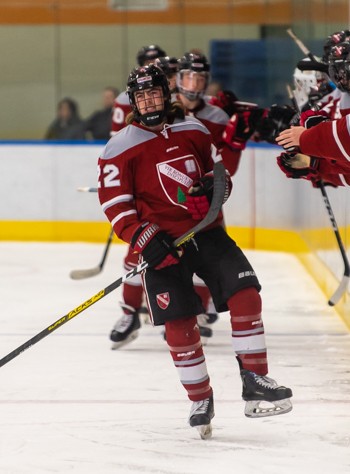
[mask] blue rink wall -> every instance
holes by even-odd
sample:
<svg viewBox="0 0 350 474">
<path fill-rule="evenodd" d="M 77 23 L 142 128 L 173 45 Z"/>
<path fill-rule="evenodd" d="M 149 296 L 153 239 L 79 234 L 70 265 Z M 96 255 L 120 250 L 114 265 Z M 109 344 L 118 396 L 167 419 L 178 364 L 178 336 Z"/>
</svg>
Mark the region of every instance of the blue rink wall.
<svg viewBox="0 0 350 474">
<path fill-rule="evenodd" d="M 96 187 L 97 171 L 97 160 L 104 143 L 68 142 L 57 143 L 39 141 L 11 142 L 2 141 L 0 145 L 0 162 L 2 178 L 0 208 L 0 240 L 13 241 L 76 241 L 105 242 L 109 232 L 109 225 L 100 207 L 96 193 L 78 192 L 77 188 L 85 186 Z M 230 234 L 242 248 L 292 252 L 297 254 L 321 287 L 328 299 L 333 292 L 343 275 L 343 263 L 320 191 L 306 181 L 287 179 L 275 163 L 280 150 L 279 146 L 252 145 L 243 152 L 238 172 L 233 179 L 233 192 L 224 207 L 225 223 Z M 326 189 L 328 193 L 344 244 L 348 251 L 350 235 L 350 199 L 349 188 Z M 347 293 L 338 304 L 337 308 L 350 328 L 350 297 Z"/>
</svg>

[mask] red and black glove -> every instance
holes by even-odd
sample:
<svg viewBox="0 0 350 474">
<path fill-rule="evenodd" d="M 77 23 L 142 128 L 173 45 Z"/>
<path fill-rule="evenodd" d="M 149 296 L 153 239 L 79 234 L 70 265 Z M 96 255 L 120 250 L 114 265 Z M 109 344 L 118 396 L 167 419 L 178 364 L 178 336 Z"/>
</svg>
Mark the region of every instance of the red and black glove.
<svg viewBox="0 0 350 474">
<path fill-rule="evenodd" d="M 271 109 L 266 109 L 265 113 L 257 124 L 255 137 L 256 141 L 265 141 L 269 143 L 276 144 L 275 140 L 279 133 L 284 130 L 290 128 L 291 125 L 296 125 L 297 113 L 295 109 L 288 105 L 281 106 L 274 103 L 270 108 Z"/>
<path fill-rule="evenodd" d="M 189 212 L 194 220 L 202 220 L 207 214 L 213 197 L 214 181 L 213 172 L 209 172 L 192 185 L 186 197 L 186 202 L 185 204 Z M 229 175 L 227 171 L 226 173 L 225 194 L 223 204 L 228 198 L 232 189 L 232 183 Z"/>
<path fill-rule="evenodd" d="M 232 116 L 227 124 L 223 134 L 223 140 L 235 150 L 241 150 L 245 149 L 247 140 L 250 138 L 255 131 L 260 120 L 264 113 L 264 109 L 254 105 L 249 107 L 244 108 L 240 111 L 232 115 Z"/>
<path fill-rule="evenodd" d="M 179 263 L 179 255 L 177 251 L 173 246 L 173 242 L 171 237 L 166 232 L 161 230 L 158 225 L 146 222 L 138 227 L 131 240 L 131 246 L 136 252 L 141 253 L 144 259 L 148 264 L 151 267 L 157 270 L 161 269 L 165 267 Z"/>
<path fill-rule="evenodd" d="M 280 168 L 285 174 L 289 178 L 298 179 L 302 178 L 310 180 L 317 180 L 319 159 L 312 157 L 310 159 L 310 166 L 302 168 L 294 168 L 292 165 L 293 160 L 296 159 L 296 154 L 283 153 L 277 157 L 277 163 Z"/>
<path fill-rule="evenodd" d="M 235 104 L 236 104 L 238 99 L 236 95 L 233 92 L 226 90 L 222 91 L 219 91 L 216 96 L 212 96 L 210 100 L 209 99 L 209 104 L 214 105 L 221 108 L 222 109 L 230 116 L 237 112 L 237 108 Z"/>
<path fill-rule="evenodd" d="M 329 115 L 324 111 L 323 110 L 315 111 L 311 110 L 307 110 L 303 112 L 302 112 L 300 116 L 300 125 L 307 129 L 308 129 L 325 121 L 329 121 L 330 119 Z"/>
</svg>

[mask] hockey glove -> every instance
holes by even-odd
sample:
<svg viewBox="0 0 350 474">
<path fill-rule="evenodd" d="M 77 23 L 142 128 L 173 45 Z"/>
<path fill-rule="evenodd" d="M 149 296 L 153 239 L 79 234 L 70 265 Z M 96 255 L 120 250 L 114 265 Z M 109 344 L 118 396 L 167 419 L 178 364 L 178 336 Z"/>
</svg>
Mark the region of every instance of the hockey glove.
<svg viewBox="0 0 350 474">
<path fill-rule="evenodd" d="M 270 107 L 270 109 L 267 114 L 265 114 L 257 125 L 256 132 L 256 137 L 257 141 L 265 141 L 269 143 L 276 144 L 275 139 L 279 134 L 282 131 L 289 128 L 291 124 L 296 125 L 295 121 L 297 116 L 295 109 L 287 105 L 280 106 L 275 104 Z"/>
<path fill-rule="evenodd" d="M 201 178 L 190 188 L 186 197 L 186 207 L 194 220 L 202 220 L 208 212 L 213 195 L 214 181 L 213 176 L 213 172 L 209 172 Z M 229 196 L 232 189 L 232 184 L 229 173 L 226 171 L 225 194 L 223 202 L 224 204 Z"/>
<path fill-rule="evenodd" d="M 230 116 L 234 114 L 237 111 L 235 103 L 236 103 L 238 99 L 237 97 L 233 92 L 225 90 L 226 91 L 219 91 L 216 96 L 211 97 L 209 103 L 218 107 L 222 109 Z"/>
<path fill-rule="evenodd" d="M 173 265 L 179 263 L 179 254 L 172 244 L 172 238 L 165 232 L 160 229 L 158 225 L 146 222 L 138 227 L 131 240 L 131 247 L 137 252 L 141 254 L 149 266 L 157 270 L 161 269 L 167 266 Z"/>
<path fill-rule="evenodd" d="M 301 153 L 293 154 L 282 153 L 277 159 L 277 163 L 281 170 L 285 173 L 288 178 L 298 179 L 302 178 L 312 180 L 315 178 L 318 172 L 317 172 L 319 160 L 316 158 L 310 157 Z"/>
<path fill-rule="evenodd" d="M 242 108 L 242 111 L 235 113 L 229 120 L 223 133 L 223 139 L 233 150 L 241 150 L 245 149 L 247 140 L 250 138 L 255 131 L 260 120 L 264 113 L 264 109 L 257 107 L 255 106 Z"/>
<path fill-rule="evenodd" d="M 324 111 L 320 110 L 320 111 L 307 110 L 307 111 L 302 112 L 300 116 L 300 125 L 307 129 L 317 125 L 322 122 L 329 121 L 330 119 L 329 115 Z"/>
</svg>

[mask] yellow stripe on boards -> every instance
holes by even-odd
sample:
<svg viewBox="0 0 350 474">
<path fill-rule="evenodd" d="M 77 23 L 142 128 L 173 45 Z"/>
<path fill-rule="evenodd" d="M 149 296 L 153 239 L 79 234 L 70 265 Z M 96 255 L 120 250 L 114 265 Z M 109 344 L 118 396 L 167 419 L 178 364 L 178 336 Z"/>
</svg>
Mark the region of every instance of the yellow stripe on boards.
<svg viewBox="0 0 350 474">
<path fill-rule="evenodd" d="M 33 241 L 56 242 L 74 242 L 78 241 L 87 242 L 101 242 L 105 243 L 108 237 L 111 228 L 109 222 L 71 222 L 25 221 L 19 222 L 17 221 L 0 221 L 0 240 L 7 241 Z M 121 242 L 115 235 L 114 242 Z"/>
</svg>

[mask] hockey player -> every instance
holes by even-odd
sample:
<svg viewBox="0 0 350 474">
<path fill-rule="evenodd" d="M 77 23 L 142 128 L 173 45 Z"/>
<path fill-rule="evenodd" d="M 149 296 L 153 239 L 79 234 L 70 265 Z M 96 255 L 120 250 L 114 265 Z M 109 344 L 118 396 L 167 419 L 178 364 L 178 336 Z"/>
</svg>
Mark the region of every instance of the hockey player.
<svg viewBox="0 0 350 474">
<path fill-rule="evenodd" d="M 200 120 L 209 130 L 213 137 L 215 145 L 220 149 L 225 165 L 232 177 L 237 171 L 242 150 L 244 149 L 248 140 L 255 130 L 255 126 L 261 116 L 263 110 L 254 106 L 250 108 L 238 109 L 234 110 L 232 117 L 226 113 L 223 109 L 209 103 L 204 100 L 204 95 L 208 85 L 210 76 L 210 65 L 207 59 L 203 54 L 185 53 L 179 61 L 179 71 L 177 75 L 178 96 L 180 100 L 185 108 L 186 115 L 193 116 Z"/>
<path fill-rule="evenodd" d="M 185 109 L 186 115 L 196 117 L 206 126 L 212 135 L 215 145 L 219 149 L 226 167 L 229 171 L 231 176 L 235 174 L 238 168 L 241 153 L 253 131 L 257 112 L 260 119 L 262 109 L 252 109 L 239 112 L 237 107 L 233 110 L 231 119 L 224 109 L 211 104 L 206 99 L 211 99 L 205 96 L 210 78 L 210 65 L 205 55 L 201 53 L 186 52 L 179 60 L 179 70 L 177 74 L 177 80 L 178 96 Z M 216 321 L 217 315 L 211 305 L 210 293 L 208 289 L 200 279 L 195 277 L 196 289 L 201 295 L 206 312 L 200 316 L 200 320 L 203 325 L 207 323 L 211 324 Z"/>
<path fill-rule="evenodd" d="M 311 110 L 301 115 L 301 126 L 291 128 L 281 133 L 276 141 L 287 150 L 295 146 L 302 153 L 283 153 L 278 160 L 279 165 L 288 177 L 310 179 L 317 187 L 317 182 L 322 180 L 334 186 L 350 185 L 349 138 L 348 128 L 350 107 L 350 70 L 349 66 L 350 54 L 350 43 L 346 42 L 334 46 L 329 54 L 329 76 L 342 94 L 340 111 L 344 118 L 335 121 L 322 111 L 316 112 Z"/>
<path fill-rule="evenodd" d="M 140 313 L 143 301 L 143 292 L 140 274 L 136 276 L 123 285 L 123 301 L 121 305 L 123 313 L 121 317 L 116 322 L 110 334 L 110 338 L 112 341 L 112 349 L 117 350 L 136 339 L 138 336 L 141 325 L 140 317 Z M 159 46 L 150 46 L 141 48 L 137 56 L 137 61 L 140 66 L 148 64 L 152 62 L 158 65 L 163 71 L 167 77 L 172 95 L 172 100 L 176 100 L 176 75 L 178 68 L 178 62 L 176 58 L 167 56 L 157 56 L 165 53 Z M 205 307 L 209 307 L 209 313 L 204 313 L 199 316 L 199 330 L 204 344 L 212 335 L 212 329 L 206 325 L 215 321 L 217 317 L 215 312 L 209 302 L 209 292 L 198 278 L 196 290 L 204 300 Z M 127 272 L 131 270 L 138 264 L 138 257 L 130 246 L 124 261 L 124 267 Z M 132 111 L 127 94 L 123 93 L 127 103 L 123 109 L 123 125 L 119 124 L 121 130 L 126 125 L 124 113 Z"/>
<path fill-rule="evenodd" d="M 143 302 L 143 293 L 141 277 L 137 274 L 134 278 L 123 284 L 123 301 L 121 305 L 123 313 L 122 317 L 118 319 L 110 334 L 110 338 L 112 341 L 112 349 L 118 349 L 132 341 L 138 337 L 138 331 L 141 326 L 139 313 Z M 114 106 L 114 110 L 112 124 L 111 137 L 126 126 L 125 120 L 131 109 L 128 94 L 124 90 L 116 99 Z M 149 45 L 141 47 L 136 56 L 137 65 L 141 66 L 149 64 L 160 57 L 167 57 L 165 51 L 157 45 Z M 131 270 L 137 265 L 138 257 L 129 246 L 127 254 L 124 259 L 124 268 L 127 272 Z"/>
<path fill-rule="evenodd" d="M 249 417 L 259 417 L 286 413 L 292 409 L 290 389 L 279 385 L 267 376 L 267 356 L 261 312 L 260 284 L 249 262 L 239 247 L 228 236 L 222 226 L 222 212 L 211 226 L 196 235 L 180 249 L 174 249 L 172 241 L 191 228 L 208 212 L 212 183 L 213 159 L 219 159 L 209 131 L 194 117 L 184 117 L 182 109 L 171 103 L 168 82 L 163 72 L 153 64 L 134 69 L 129 76 L 127 89 L 133 111 L 129 125 L 109 141 L 99 159 L 99 197 L 102 208 L 118 236 L 132 247 L 149 266 L 141 275 L 154 326 L 165 325 L 169 350 L 182 383 L 192 404 L 189 419 L 190 426 L 197 428 L 203 440 L 212 436 L 211 420 L 214 416 L 213 392 L 208 374 L 196 318 L 203 310 L 200 299 L 193 289 L 192 275 L 197 273 L 209 287 L 218 311 L 230 310 L 232 333 L 236 341 L 236 352 L 243 384 L 242 396 L 246 403 L 245 414 Z M 269 408 L 259 406 L 262 400 L 272 402 Z M 227 174 L 226 191 L 230 191 L 230 180 Z"/>
</svg>

